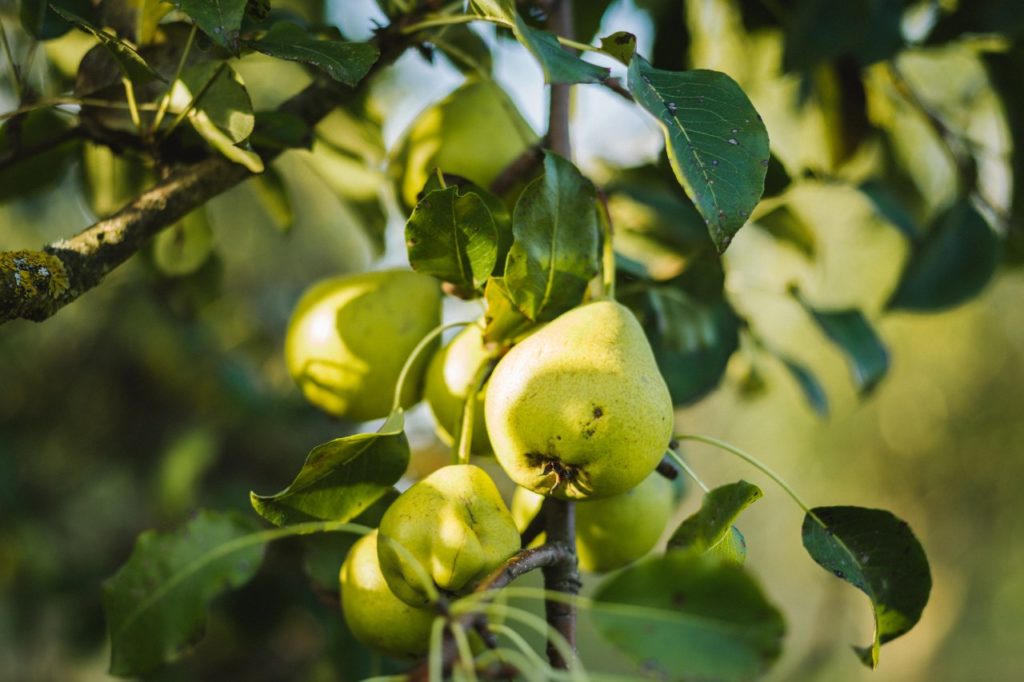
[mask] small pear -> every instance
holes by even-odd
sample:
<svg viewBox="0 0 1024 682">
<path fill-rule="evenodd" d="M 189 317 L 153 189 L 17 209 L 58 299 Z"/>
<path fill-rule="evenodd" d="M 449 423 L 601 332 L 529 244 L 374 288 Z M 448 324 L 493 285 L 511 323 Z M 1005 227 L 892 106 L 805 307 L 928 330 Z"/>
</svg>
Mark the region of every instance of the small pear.
<svg viewBox="0 0 1024 682">
<path fill-rule="evenodd" d="M 441 322 L 441 294 L 438 280 L 412 271 L 391 270 L 335 277 L 317 283 L 302 296 L 289 323 L 285 344 L 286 363 L 290 374 L 308 401 L 331 415 L 361 421 L 385 417 L 389 413 L 397 380 L 406 359 L 422 338 Z M 417 402 L 429 352 L 425 351 L 412 369 L 402 395 L 402 406 L 407 407 Z"/>
<path fill-rule="evenodd" d="M 424 385 L 424 397 L 434 416 L 439 437 L 448 444 L 454 442 L 456 436 L 455 429 L 460 420 L 465 400 L 478 369 L 490 356 L 483 343 L 481 326 L 474 324 L 467 327 L 452 339 L 450 343 L 434 355 L 427 369 Z M 491 454 L 491 446 L 487 435 L 484 407 L 486 389 L 477 392 L 475 409 L 471 453 L 482 455 Z"/>
<path fill-rule="evenodd" d="M 391 505 L 381 520 L 378 553 L 383 574 L 394 594 L 410 606 L 423 607 L 430 603 L 430 587 L 424 582 L 430 580 L 439 591 L 456 593 L 484 578 L 520 548 L 520 535 L 509 511 L 490 477 L 481 469 L 473 465 L 450 465 L 437 470 L 408 489 Z"/>
<path fill-rule="evenodd" d="M 428 651 L 432 624 L 436 614 L 432 610 L 413 608 L 397 598 L 390 590 L 383 576 L 378 560 L 377 547 L 378 531 L 374 530 L 360 539 L 354 544 L 341 568 L 339 576 L 342 611 L 347 625 L 356 639 L 365 645 L 396 658 L 410 659 L 420 657 Z"/>
<path fill-rule="evenodd" d="M 623 567 L 641 558 L 653 549 L 662 535 L 676 507 L 673 482 L 654 472 L 637 486 L 619 495 L 593 500 L 582 501 L 576 505 L 576 545 L 580 568 L 586 572 L 603 573 Z M 513 495 L 511 511 L 519 529 L 524 531 L 541 507 L 544 497 L 519 486 Z"/>
<path fill-rule="evenodd" d="M 599 301 L 570 310 L 512 348 L 499 362 L 488 384 L 485 407 L 489 436 L 498 461 L 515 483 L 546 496 L 578 500 L 618 495 L 637 485 L 652 472 L 664 455 L 674 430 L 672 401 L 645 335 L 632 312 L 614 301 Z"/>
</svg>

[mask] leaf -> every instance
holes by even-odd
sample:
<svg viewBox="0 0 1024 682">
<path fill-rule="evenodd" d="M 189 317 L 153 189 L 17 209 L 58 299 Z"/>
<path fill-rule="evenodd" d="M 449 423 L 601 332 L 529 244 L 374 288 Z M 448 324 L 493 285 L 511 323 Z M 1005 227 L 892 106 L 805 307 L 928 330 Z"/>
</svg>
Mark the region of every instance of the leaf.
<svg viewBox="0 0 1024 682">
<path fill-rule="evenodd" d="M 958 202 L 938 217 L 921 242 L 916 244 L 904 269 L 897 287 L 887 303 L 887 308 L 924 312 L 935 312 L 960 305 L 981 292 L 992 278 L 999 264 L 1000 246 L 998 238 L 982 216 L 965 199 Z"/>
<path fill-rule="evenodd" d="M 869 199 L 877 212 L 910 240 L 913 241 L 917 239 L 919 232 L 916 222 L 894 193 L 889 190 L 883 183 L 875 180 L 870 180 L 861 184 L 859 188 Z"/>
<path fill-rule="evenodd" d="M 663 556 L 642 561 L 616 574 L 599 585 L 595 594 L 591 617 L 599 633 L 664 680 L 712 679 L 729 681 L 748 680 L 761 675 L 779 656 L 785 627 L 782 615 L 766 599 L 757 583 L 739 566 L 713 557 L 674 549 Z"/>
<path fill-rule="evenodd" d="M 879 646 L 906 633 L 917 623 L 928 600 L 931 587 L 931 575 L 925 552 L 907 524 L 887 511 L 849 506 L 815 507 L 805 517 L 802 528 L 803 545 L 813 559 L 821 566 L 865 593 L 871 601 L 875 620 L 874 642 L 866 647 L 854 647 L 862 661 L 872 668 L 878 666 Z"/>
<path fill-rule="evenodd" d="M 157 80 L 164 80 L 131 45 L 116 36 L 98 28 L 85 19 L 67 10 L 51 4 L 54 12 L 81 29 L 94 36 L 116 61 L 124 74 L 133 84 L 142 84 Z"/>
<path fill-rule="evenodd" d="M 703 216 L 717 249 L 722 253 L 746 221 L 762 196 L 769 159 L 768 135 L 760 117 L 741 88 L 727 74 L 705 70 L 694 70 L 680 73 L 655 69 L 639 54 L 631 60 L 628 72 L 628 87 L 639 104 L 657 119 L 663 130 L 670 162 L 678 180 Z"/>
<path fill-rule="evenodd" d="M 791 245 L 808 258 L 813 259 L 816 252 L 816 239 L 813 229 L 797 214 L 786 205 L 782 205 L 756 220 L 756 224 L 764 229 L 777 239 Z"/>
<path fill-rule="evenodd" d="M 1019 77 L 1024 68 L 1024 47 L 1019 45 L 1003 53 L 989 53 L 981 56 L 993 87 L 1003 108 L 1014 152 L 1009 158 L 1013 181 L 1004 256 L 1009 263 L 1018 264 L 1024 263 L 1024 152 L 1024 94 L 1019 86 Z M 1013 2 L 1006 2 L 1012 8 L 1008 14 L 1021 14 Z M 1024 17 L 1016 16 L 1023 29 Z"/>
<path fill-rule="evenodd" d="M 405 235 L 409 261 L 412 268 L 418 272 L 436 277 L 451 284 L 471 297 L 473 292 L 483 289 L 484 282 L 491 275 L 496 262 L 498 243 L 497 227 L 484 201 L 475 193 L 460 193 L 458 187 L 452 186 L 429 192 L 416 206 L 406 225 Z"/>
<path fill-rule="evenodd" d="M 252 522 L 233 514 L 201 510 L 186 526 L 170 534 L 159 534 L 151 530 L 140 534 L 130 558 L 103 586 L 103 603 L 111 645 L 110 674 L 122 676 L 142 675 L 176 658 L 203 633 L 206 606 L 211 599 L 227 589 L 240 587 L 253 577 L 262 561 L 265 539 Z"/>
<path fill-rule="evenodd" d="M 404 431 L 404 417 L 400 410 L 390 416 L 376 433 L 366 433 L 339 438 L 318 446 L 311 451 L 294 481 L 284 490 L 274 495 L 266 496 L 250 493 L 252 507 L 264 518 L 278 526 L 313 520 L 349 521 L 367 509 L 388 492 L 404 473 L 409 461 L 409 446 Z"/>
<path fill-rule="evenodd" d="M 251 144 L 257 149 L 271 151 L 281 151 L 294 148 L 311 149 L 313 142 L 313 131 L 305 120 L 296 114 L 283 111 L 272 110 L 256 112 L 254 127 L 250 137 Z"/>
<path fill-rule="evenodd" d="M 540 64 L 545 77 L 545 83 L 554 84 L 599 83 L 610 76 L 610 70 L 584 61 L 573 52 L 567 50 L 559 43 L 557 38 L 553 33 L 529 27 L 517 13 L 514 18 L 514 32 L 517 38 L 534 56 Z"/>
<path fill-rule="evenodd" d="M 238 39 L 245 10 L 248 0 L 170 0 L 175 6 L 192 18 L 199 27 L 216 43 L 234 53 L 238 52 Z"/>
<path fill-rule="evenodd" d="M 668 549 L 691 549 L 699 553 L 713 553 L 727 561 L 742 564 L 747 553 L 742 536 L 733 524 L 741 512 L 764 495 L 758 486 L 742 481 L 717 487 L 705 494 L 699 511 L 684 520 L 668 541 Z"/>
<path fill-rule="evenodd" d="M 550 152 L 545 152 L 544 175 L 530 183 L 520 196 L 513 213 L 514 242 L 509 252 L 504 271 L 505 285 L 512 301 L 525 316 L 534 321 L 549 320 L 580 303 L 590 279 L 597 273 L 599 234 L 595 188 L 570 162 Z"/>
<path fill-rule="evenodd" d="M 486 41 L 475 31 L 467 25 L 448 25 L 439 28 L 429 34 L 428 40 L 433 43 L 456 68 L 469 76 L 491 73 L 493 66 L 493 60 L 490 49 Z"/>
<path fill-rule="evenodd" d="M 179 222 L 157 234 L 153 241 L 153 254 L 154 262 L 158 269 L 166 275 L 173 277 L 181 277 L 195 272 L 207 261 L 214 249 L 214 236 L 204 205 L 183 216 Z"/>
<path fill-rule="evenodd" d="M 19 0 L 19 16 L 22 26 L 29 35 L 40 40 L 50 40 L 65 35 L 74 25 L 74 21 L 58 16 L 58 9 L 82 17 L 92 17 L 95 12 L 90 0 Z"/>
<path fill-rule="evenodd" d="M 63 144 L 47 148 L 47 142 L 71 128 L 74 122 L 54 109 L 39 109 L 27 113 L 20 119 L 20 129 L 9 124 L 0 127 L 0 158 L 7 157 L 18 160 L 0 165 L 0 202 L 24 199 L 35 194 L 54 190 L 72 165 L 81 148 L 80 138 L 74 137 Z M 40 144 L 44 146 L 39 154 L 21 155 L 17 153 L 19 147 L 24 148 Z"/>
<path fill-rule="evenodd" d="M 601 38 L 601 49 L 606 53 L 628 66 L 632 58 L 636 51 L 636 37 L 634 34 L 620 31 L 605 37 Z"/>
<path fill-rule="evenodd" d="M 368 72 L 379 57 L 379 50 L 374 44 L 366 42 L 347 42 L 339 40 L 320 40 L 312 37 L 298 25 L 288 22 L 278 22 L 262 39 L 248 43 L 249 47 L 260 52 L 277 58 L 307 63 L 324 71 L 332 78 L 348 86 L 356 86 Z"/>
<path fill-rule="evenodd" d="M 910 4 L 905 0 L 887 0 L 883 3 L 872 0 L 847 0 L 839 4 L 828 0 L 804 0 L 794 10 L 785 34 L 786 40 L 782 66 L 787 71 L 800 70 L 809 71 L 824 62 L 832 61 L 843 56 L 853 57 L 856 65 L 865 66 L 892 56 L 905 46 L 901 26 L 904 9 Z"/>
<path fill-rule="evenodd" d="M 577 2 L 573 4 L 573 25 L 576 39 L 586 42 L 590 42 L 600 28 L 602 20 L 608 8 L 612 4 L 612 0 L 588 0 L 584 2 Z"/>
<path fill-rule="evenodd" d="M 778 358 L 783 364 L 797 383 L 810 407 L 819 417 L 826 419 L 829 415 L 829 406 L 827 394 L 815 375 L 803 365 L 788 357 L 776 354 Z"/>
<path fill-rule="evenodd" d="M 823 311 L 815 309 L 797 295 L 802 304 L 828 338 L 843 351 L 847 358 L 856 387 L 861 396 L 865 396 L 871 392 L 888 371 L 889 365 L 889 352 L 861 311 L 854 309 L 831 311 Z"/>
<path fill-rule="evenodd" d="M 289 232 L 295 224 L 295 214 L 287 188 L 275 166 L 271 165 L 262 173 L 251 178 L 249 182 L 256 188 L 256 195 L 266 213 L 276 228 L 282 232 Z"/>
<path fill-rule="evenodd" d="M 515 307 L 502 277 L 491 277 L 487 281 L 484 291 L 484 296 L 486 304 L 485 327 L 483 334 L 484 343 L 500 343 L 512 340 L 531 327 L 533 323 Z"/>
<path fill-rule="evenodd" d="M 194 108 L 189 114 L 194 118 L 203 118 L 213 125 L 234 145 L 247 139 L 254 130 L 255 120 L 251 99 L 241 77 L 225 62 L 207 61 L 185 69 L 176 83 L 172 96 L 172 111 L 180 112 L 194 102 Z"/>
</svg>

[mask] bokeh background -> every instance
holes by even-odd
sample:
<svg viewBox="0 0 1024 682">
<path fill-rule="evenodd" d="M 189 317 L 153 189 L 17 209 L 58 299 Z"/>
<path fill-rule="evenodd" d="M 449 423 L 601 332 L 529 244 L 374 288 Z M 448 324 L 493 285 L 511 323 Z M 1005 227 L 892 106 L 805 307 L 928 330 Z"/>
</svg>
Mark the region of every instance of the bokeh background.
<svg viewBox="0 0 1024 682">
<path fill-rule="evenodd" d="M 1016 680 L 1024 666 L 1024 494 L 1024 270 L 1003 269 L 978 299 L 947 313 L 880 315 L 906 254 L 905 240 L 855 190 L 829 179 L 791 171 L 798 179 L 789 203 L 813 232 L 818 257 L 811 261 L 752 225 L 740 233 L 726 257 L 730 298 L 762 336 L 813 368 L 827 390 L 833 408 L 827 421 L 814 416 L 781 364 L 746 344 L 734 357 L 719 389 L 677 415 L 680 430 L 717 436 L 759 455 L 814 504 L 851 504 L 889 509 L 909 522 L 929 554 L 934 582 L 931 600 L 917 629 L 883 649 L 880 669 L 866 671 L 848 649 L 871 637 L 867 598 L 814 565 L 800 546 L 801 513 L 778 488 L 741 462 L 702 445 L 684 448 L 692 465 L 713 485 L 745 477 L 767 493 L 742 519 L 751 568 L 789 621 L 786 652 L 768 679 L 888 682 Z M 146 251 L 115 272 L 99 287 L 43 324 L 16 321 L 0 327 L 0 678 L 14 680 L 104 680 L 108 654 L 100 599 L 102 582 L 126 560 L 139 531 L 173 529 L 201 506 L 248 512 L 248 492 L 274 492 L 291 480 L 311 446 L 362 427 L 330 420 L 303 403 L 283 368 L 282 341 L 290 310 L 302 290 L 323 275 L 403 264 L 402 220 L 391 217 L 381 258 L 305 152 L 292 152 L 280 162 L 296 214 L 293 229 L 282 233 L 244 185 L 209 204 L 217 247 L 212 257 L 189 277 L 168 277 Z M 152 679 L 345 680 L 364 677 L 375 662 L 356 652 L 336 610 L 310 589 L 298 543 L 272 546 L 255 582 L 214 602 L 206 637 L 189 656 Z M 779 37 L 745 41 L 726 25 L 690 45 L 694 64 L 726 69 L 744 85 L 767 123 L 775 152 L 790 170 L 826 165 L 828 122 L 813 106 L 800 103 L 798 79 L 779 74 Z M 1005 207 L 1009 190 L 1006 124 L 970 48 L 912 50 L 900 63 L 938 108 L 962 123 L 987 151 L 978 157 L 987 193 Z M 642 115 L 604 90 L 577 88 L 574 135 L 578 161 L 598 182 L 611 166 L 645 163 L 660 153 L 660 133 Z M 856 396 L 843 358 L 784 291 L 793 282 L 822 307 L 864 307 L 892 352 L 892 370 L 869 398 Z M 6 198 L 0 206 L 0 249 L 35 248 L 94 222 L 74 165 L 44 191 Z M 444 61 L 411 53 L 374 86 L 372 108 L 382 116 L 384 145 L 391 147 L 422 108 L 452 90 L 464 77 Z M 898 131 L 908 170 L 934 208 L 949 202 L 954 170 L 920 121 L 883 106 L 878 119 Z M 543 132 L 545 104 L 540 70 L 519 47 L 495 42 L 495 77 L 512 92 L 528 121 Z M 309 81 L 302 69 L 256 57 L 237 65 L 261 108 L 274 105 Z M 365 38 L 381 15 L 372 1 L 328 2 L 328 17 L 352 38 Z M 428 470 L 446 457 L 422 405 L 411 415 L 410 438 L 416 452 L 412 475 Z M 651 13 L 621 0 L 605 16 L 604 29 L 634 31 L 644 53 L 654 40 Z M 630 667 L 585 638 L 584 658 L 595 651 L 594 666 L 626 673 Z M 46 50 L 55 65 L 88 46 L 72 35 Z M 700 505 L 692 485 L 679 511 L 680 519 Z M 464 319 L 479 309 L 451 306 L 450 319 Z M 50 77 L 41 58 L 35 76 L 44 86 Z M 0 111 L 9 108 L 10 92 L 0 90 Z"/>
</svg>

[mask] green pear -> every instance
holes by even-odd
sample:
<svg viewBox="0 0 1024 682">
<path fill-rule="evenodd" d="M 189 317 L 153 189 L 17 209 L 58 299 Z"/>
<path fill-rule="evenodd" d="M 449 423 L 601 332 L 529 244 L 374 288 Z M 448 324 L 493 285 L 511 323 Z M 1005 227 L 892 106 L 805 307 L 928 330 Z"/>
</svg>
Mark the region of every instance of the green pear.
<svg viewBox="0 0 1024 682">
<path fill-rule="evenodd" d="M 634 488 L 615 496 L 579 502 L 576 507 L 576 545 L 580 569 L 595 573 L 607 572 L 628 565 L 644 556 L 654 548 L 673 514 L 675 506 L 674 486 L 672 482 L 655 472 Z M 545 497 L 519 486 L 513 495 L 511 511 L 519 529 L 524 530 L 539 511 Z"/>
<path fill-rule="evenodd" d="M 285 355 L 288 371 L 308 401 L 331 415 L 361 421 L 384 417 L 389 413 L 397 380 L 404 364 L 413 349 L 441 321 L 441 290 L 436 279 L 413 272 L 392 270 L 340 276 L 321 281 L 305 292 L 296 307 L 288 326 L 285 344 Z M 429 352 L 425 351 L 413 367 L 402 394 L 402 406 L 407 407 L 417 402 Z"/>
<path fill-rule="evenodd" d="M 365 645 L 396 658 L 413 659 L 428 652 L 432 625 L 436 614 L 431 610 L 411 607 L 396 597 L 390 590 L 381 571 L 377 553 L 378 531 L 374 530 L 361 538 L 354 544 L 341 568 L 339 576 L 342 611 L 347 625 L 356 639 Z"/>
<path fill-rule="evenodd" d="M 662 459 L 674 430 L 672 401 L 644 333 L 634 315 L 625 307 L 613 301 L 599 301 L 570 310 L 512 348 L 498 363 L 488 385 L 485 408 L 489 436 L 498 461 L 515 483 L 544 495 L 578 500 L 616 495 L 633 488 L 648 476 Z"/>
<path fill-rule="evenodd" d="M 474 324 L 467 327 L 452 339 L 450 343 L 433 356 L 427 369 L 424 385 L 424 397 L 434 416 L 439 437 L 448 444 L 453 443 L 457 435 L 455 430 L 459 424 L 465 401 L 478 370 L 491 356 L 484 346 L 481 327 Z M 477 392 L 474 419 L 471 452 L 475 454 L 491 454 L 491 446 L 487 435 L 484 408 L 486 389 Z"/>
<path fill-rule="evenodd" d="M 430 603 L 430 580 L 435 588 L 444 592 L 456 593 L 473 585 L 500 565 L 520 548 L 520 535 L 509 511 L 490 477 L 481 469 L 473 465 L 451 465 L 439 469 L 409 488 L 389 508 L 381 520 L 378 554 L 385 579 L 396 596 L 411 606 L 422 607 Z"/>
</svg>

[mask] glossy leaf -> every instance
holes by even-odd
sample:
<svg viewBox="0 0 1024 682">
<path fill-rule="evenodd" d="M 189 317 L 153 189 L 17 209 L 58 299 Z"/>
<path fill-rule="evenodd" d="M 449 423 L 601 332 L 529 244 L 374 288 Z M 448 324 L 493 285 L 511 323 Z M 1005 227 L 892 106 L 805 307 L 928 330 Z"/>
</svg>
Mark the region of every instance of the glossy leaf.
<svg viewBox="0 0 1024 682">
<path fill-rule="evenodd" d="M 967 200 L 961 200 L 937 218 L 934 224 L 919 243 L 915 244 L 897 287 L 888 302 L 888 308 L 925 312 L 933 312 L 957 306 L 979 294 L 992 278 L 999 264 L 1000 251 L 998 238 L 984 219 Z"/>
<path fill-rule="evenodd" d="M 875 620 L 875 633 L 873 643 L 866 647 L 854 647 L 862 661 L 870 667 L 878 666 L 879 646 L 906 633 L 917 623 L 928 600 L 931 587 L 930 569 L 924 550 L 906 523 L 887 511 L 848 506 L 816 507 L 805 517 L 802 528 L 803 545 L 814 560 L 821 566 L 865 593 L 871 601 Z"/>
<path fill-rule="evenodd" d="M 239 34 L 245 10 L 248 0 L 171 0 L 175 7 L 181 10 L 193 19 L 198 26 L 217 44 L 232 51 L 237 52 Z"/>
<path fill-rule="evenodd" d="M 605 580 L 597 589 L 591 611 L 592 621 L 601 635 L 664 680 L 700 679 L 732 681 L 747 680 L 760 676 L 779 656 L 785 628 L 781 614 L 765 597 L 757 583 L 739 566 L 713 557 L 674 549 L 664 556 L 641 561 Z"/>
<path fill-rule="evenodd" d="M 379 50 L 374 44 L 366 42 L 349 42 L 338 40 L 322 40 L 312 37 L 298 25 L 288 22 L 279 22 L 260 40 L 250 42 L 248 47 L 273 57 L 310 64 L 324 71 L 332 78 L 346 85 L 356 86 L 368 72 L 379 57 Z"/>
<path fill-rule="evenodd" d="M 889 352 L 861 311 L 854 309 L 831 311 L 816 310 L 800 298 L 805 308 L 828 338 L 845 354 L 858 392 L 863 396 L 869 394 L 889 370 Z"/>
<path fill-rule="evenodd" d="M 790 245 L 807 257 L 813 259 L 816 253 L 816 239 L 813 229 L 796 213 L 787 206 L 783 205 L 757 219 L 756 224 L 771 234 L 774 238 Z"/>
<path fill-rule="evenodd" d="M 485 280 L 491 275 L 496 262 L 498 243 L 497 227 L 484 201 L 475 192 L 460 193 L 459 188 L 452 186 L 430 192 L 419 202 L 406 224 L 405 235 L 410 265 L 416 271 L 433 276 L 450 283 L 469 297 L 477 290 L 482 290 Z"/>
<path fill-rule="evenodd" d="M 167 535 L 148 530 L 140 535 L 130 558 L 103 586 L 103 602 L 111 646 L 110 674 L 122 676 L 142 675 L 176 658 L 203 633 L 206 618 L 205 609 L 210 600 L 227 589 L 240 587 L 254 576 L 262 560 L 265 540 L 252 522 L 232 514 L 202 511 L 182 528 Z"/>
<path fill-rule="evenodd" d="M 787 356 L 776 355 L 797 383 L 808 404 L 817 415 L 825 420 L 829 415 L 829 404 L 827 395 L 823 387 L 817 378 L 808 368 Z"/>
<path fill-rule="evenodd" d="M 129 43 L 114 35 L 98 28 L 85 19 L 69 11 L 57 6 L 51 6 L 54 12 L 84 31 L 94 36 L 116 61 L 121 70 L 129 80 L 136 84 L 142 84 L 157 80 L 164 80 Z"/>
<path fill-rule="evenodd" d="M 293 482 L 284 490 L 274 495 L 266 496 L 250 493 L 252 507 L 263 517 L 278 526 L 301 522 L 321 520 L 348 521 L 356 517 L 387 493 L 404 473 L 409 461 L 409 446 L 404 431 L 404 414 L 400 411 L 391 415 L 376 433 L 365 433 L 335 439 L 313 449 Z"/>
<path fill-rule="evenodd" d="M 734 524 L 740 513 L 764 495 L 757 486 L 741 480 L 735 483 L 720 486 L 705 494 L 700 509 L 681 524 L 668 541 L 668 549 L 688 549 L 701 553 L 712 553 L 728 561 L 742 565 L 746 554 L 745 541 Z"/>
<path fill-rule="evenodd" d="M 549 320 L 580 303 L 588 282 L 597 272 L 599 236 L 595 188 L 570 162 L 552 153 L 547 153 L 544 162 L 545 174 L 526 186 L 513 212 L 513 226 L 514 242 L 509 252 L 504 271 L 505 286 L 515 306 L 532 321 Z"/>
<path fill-rule="evenodd" d="M 725 250 L 738 230 L 744 225 L 762 195 L 769 159 L 768 136 L 760 117 L 741 88 L 726 74 L 704 70 L 673 72 L 655 69 L 639 54 L 631 60 L 628 75 L 628 87 L 639 104 L 657 119 L 664 132 L 670 161 L 677 178 L 704 218 L 713 241 L 720 252 Z"/>
</svg>

